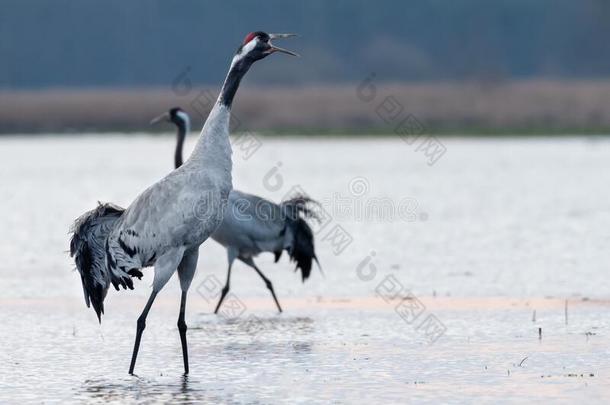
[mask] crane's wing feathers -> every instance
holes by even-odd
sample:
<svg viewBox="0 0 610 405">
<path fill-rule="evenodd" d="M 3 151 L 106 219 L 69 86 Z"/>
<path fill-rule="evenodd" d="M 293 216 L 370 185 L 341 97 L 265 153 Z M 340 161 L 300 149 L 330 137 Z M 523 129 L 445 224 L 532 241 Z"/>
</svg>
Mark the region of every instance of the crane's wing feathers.
<svg viewBox="0 0 610 405">
<path fill-rule="evenodd" d="M 221 199 L 217 194 L 207 196 L 204 189 L 217 189 L 210 179 L 198 178 L 196 184 L 200 184 L 200 189 L 185 188 L 183 185 L 193 181 L 189 177 L 192 173 L 177 169 L 139 195 L 125 212 L 109 238 L 109 250 L 116 263 L 110 263 L 111 267 L 128 274 L 133 270 L 149 266 L 168 249 L 181 246 L 196 244 L 205 239 L 202 235 L 209 235 L 218 225 L 222 219 L 219 209 L 214 209 Z M 219 218 L 205 217 L 208 212 Z"/>
<path fill-rule="evenodd" d="M 211 237 L 226 247 L 232 247 L 237 249 L 240 255 L 254 256 L 262 252 L 273 252 L 277 263 L 284 249 L 288 252 L 292 261 L 296 262 L 296 268 L 301 269 L 303 282 L 310 276 L 312 262 L 317 260 L 314 245 L 314 235 L 306 219 L 318 219 L 315 210 L 310 206 L 318 203 L 306 196 L 299 196 L 277 204 L 257 196 L 234 190 L 230 192 L 228 208 L 221 225 Z"/>
<path fill-rule="evenodd" d="M 228 227 L 227 231 L 231 232 L 232 236 L 241 239 L 243 243 L 256 247 L 263 251 L 267 250 L 265 245 L 274 242 L 283 237 L 286 229 L 285 219 L 280 206 L 270 201 L 257 196 L 234 190 L 230 193 L 228 208 L 223 220 L 223 225 Z"/>
<path fill-rule="evenodd" d="M 255 233 L 260 232 L 262 237 L 282 230 L 284 226 L 284 217 L 280 206 L 273 202 L 260 197 L 242 192 L 234 189 L 230 194 L 229 199 L 230 207 L 235 207 L 236 211 L 235 214 L 239 215 L 244 221 L 253 225 L 251 232 Z"/>
<path fill-rule="evenodd" d="M 110 203 L 100 204 L 94 209 L 87 212 L 77 219 L 71 229 L 72 236 L 70 242 L 70 254 L 74 259 L 76 267 L 80 274 L 87 308 L 92 304 L 100 322 L 104 309 L 103 303 L 110 283 L 115 282 L 106 267 L 106 257 L 105 245 L 107 237 L 123 213 L 125 209 Z"/>
</svg>

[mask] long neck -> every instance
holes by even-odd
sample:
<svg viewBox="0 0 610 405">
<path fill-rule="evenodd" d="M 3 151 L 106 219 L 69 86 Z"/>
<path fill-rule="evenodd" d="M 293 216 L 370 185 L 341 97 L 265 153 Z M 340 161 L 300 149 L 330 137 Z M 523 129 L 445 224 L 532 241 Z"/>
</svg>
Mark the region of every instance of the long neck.
<svg viewBox="0 0 610 405">
<path fill-rule="evenodd" d="M 174 159 L 175 164 L 175 168 L 180 167 L 183 163 L 183 149 L 184 141 L 186 136 L 189 131 L 188 125 L 185 122 L 181 121 L 177 125 L 177 140 Z"/>
<path fill-rule="evenodd" d="M 231 66 L 220 93 L 218 102 L 230 109 L 235 95 L 243 77 L 248 71 L 252 65 L 252 61 L 246 57 L 241 58 L 235 57 L 232 62 Z"/>
<path fill-rule="evenodd" d="M 217 167 L 224 171 L 228 170 L 229 176 L 232 167 L 231 156 L 232 152 L 229 140 L 229 129 L 230 113 L 233 100 L 242 79 L 252 65 L 252 61 L 248 58 L 241 58 L 237 55 L 233 59 L 228 73 L 216 103 L 210 112 L 202 130 L 200 137 L 189 160 L 203 164 L 206 168 L 213 167 Z"/>
</svg>

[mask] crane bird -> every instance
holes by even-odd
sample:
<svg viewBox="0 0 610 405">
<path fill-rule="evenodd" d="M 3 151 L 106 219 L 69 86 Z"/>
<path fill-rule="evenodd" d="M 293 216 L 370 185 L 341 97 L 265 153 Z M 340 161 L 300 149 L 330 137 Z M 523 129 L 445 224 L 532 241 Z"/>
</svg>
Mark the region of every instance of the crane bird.
<svg viewBox="0 0 610 405">
<path fill-rule="evenodd" d="M 142 278 L 142 268 L 154 266 L 154 276 L 151 294 L 137 322 L 136 334 L 129 372 L 133 374 L 146 318 L 157 295 L 173 274 L 177 271 L 182 291 L 177 325 L 180 334 L 185 374 L 189 373 L 188 354 L 186 336 L 185 310 L 187 294 L 196 269 L 199 247 L 220 224 L 232 185 L 232 153 L 229 138 L 229 124 L 232 102 L 242 79 L 254 63 L 277 51 L 295 56 L 293 52 L 275 46 L 270 40 L 294 36 L 290 34 L 268 34 L 261 31 L 248 34 L 232 59 L 229 70 L 218 98 L 205 123 L 193 152 L 186 162 L 140 194 L 127 209 L 111 204 L 102 204 L 78 218 L 72 228 L 70 251 L 80 275 L 87 306 L 93 305 L 99 321 L 104 310 L 103 303 L 111 283 L 116 288 L 133 289 L 132 277 Z"/>
<path fill-rule="evenodd" d="M 231 271 L 233 262 L 238 259 L 255 270 L 262 279 L 270 292 L 280 313 L 282 309 L 271 282 L 256 265 L 253 258 L 263 252 L 275 253 L 275 263 L 279 260 L 283 251 L 287 251 L 292 261 L 296 262 L 295 271 L 300 268 L 303 283 L 310 276 L 313 260 L 320 267 L 315 251 L 313 233 L 306 220 L 311 219 L 320 220 L 311 206 L 318 203 L 306 196 L 299 195 L 277 204 L 257 196 L 232 189 L 229 195 L 228 206 L 221 223 L 211 237 L 227 249 L 228 261 L 227 279 L 214 313 L 217 313 L 230 288 Z M 174 160 L 176 169 L 182 164 L 182 151 L 185 138 L 189 131 L 190 125 L 189 115 L 178 106 L 154 118 L 150 123 L 169 122 L 177 126 L 177 139 Z"/>
</svg>

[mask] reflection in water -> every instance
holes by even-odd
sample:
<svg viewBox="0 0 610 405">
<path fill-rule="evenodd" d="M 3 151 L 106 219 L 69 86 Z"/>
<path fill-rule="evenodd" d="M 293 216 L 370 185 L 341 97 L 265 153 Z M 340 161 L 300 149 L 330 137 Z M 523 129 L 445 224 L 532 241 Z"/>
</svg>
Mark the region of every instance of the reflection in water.
<svg viewBox="0 0 610 405">
<path fill-rule="evenodd" d="M 256 403 L 268 401 L 274 397 L 272 393 L 265 393 L 265 385 L 272 376 L 266 366 L 262 368 L 255 366 L 263 364 L 273 368 L 276 363 L 279 369 L 286 364 L 296 364 L 305 365 L 309 363 L 314 352 L 314 345 L 310 338 L 315 333 L 314 322 L 310 317 L 289 317 L 279 316 L 267 318 L 257 317 L 223 320 L 216 316 L 205 316 L 194 322 L 189 332 L 189 340 L 194 349 L 192 355 L 192 374 L 178 379 L 172 370 L 157 378 L 130 376 L 114 380 L 106 379 L 94 379 L 86 380 L 75 393 L 75 399 L 84 401 L 105 402 L 140 401 L 183 403 Z M 235 376 L 247 366 L 250 367 L 254 375 L 249 382 L 240 382 Z M 209 346 L 211 341 L 220 344 L 219 350 L 208 354 L 204 357 L 199 356 L 198 348 Z M 142 374 L 149 374 L 150 370 L 143 367 Z"/>
<path fill-rule="evenodd" d="M 126 375 L 130 348 L 120 349 L 132 336 L 132 319 L 126 316 L 103 341 L 95 331 L 82 330 L 74 337 L 71 318 L 52 318 L 53 329 L 66 331 L 55 339 L 48 339 L 53 334 L 43 328 L 28 329 L 32 344 L 25 353 L 7 339 L 9 347 L 0 352 L 1 364 L 15 364 L 10 373 L 4 373 L 10 383 L 9 388 L 0 390 L 0 402 L 40 402 L 44 399 L 104 403 L 146 402 L 207 403 L 289 403 L 296 398 L 308 403 L 348 402 L 401 402 L 407 395 L 410 400 L 453 402 L 465 396 L 472 399 L 480 397 L 524 399 L 533 393 L 552 399 L 592 398 L 607 394 L 607 386 L 600 377 L 608 373 L 607 355 L 608 327 L 599 314 L 599 307 L 592 306 L 590 311 L 574 307 L 570 324 L 566 329 L 562 311 L 538 313 L 547 333 L 540 342 L 527 314 L 518 309 L 496 309 L 482 313 L 475 311 L 438 311 L 448 327 L 448 333 L 433 345 L 427 345 L 412 326 L 403 324 L 393 311 L 339 311 L 326 313 L 321 317 L 304 316 L 260 318 L 256 326 L 246 319 L 225 321 L 209 316 L 201 316 L 189 332 L 191 376 L 182 378 L 182 365 L 175 327 L 157 328 L 152 323 L 150 338 L 143 342 L 142 362 L 138 370 L 140 377 Z M 24 324 L 37 325 L 36 318 L 11 316 L 0 319 L 0 324 L 11 330 L 26 330 Z M 158 323 L 175 322 L 175 313 L 169 312 Z M 596 334 L 587 338 L 580 332 L 597 325 Z M 574 391 L 564 391 L 567 383 Z M 529 360 L 519 366 L 525 355 Z"/>
<path fill-rule="evenodd" d="M 290 361 L 303 362 L 302 356 L 313 353 L 313 344 L 312 340 L 316 332 L 313 319 L 306 317 L 296 317 L 284 316 L 262 317 L 254 316 L 231 319 L 223 319 L 216 316 L 205 314 L 195 324 L 193 328 L 196 332 L 194 339 L 205 337 L 224 344 L 222 350 L 237 356 L 245 356 L 249 358 L 260 358 L 263 362 L 265 358 L 275 357 L 280 353 L 291 348 L 294 356 Z M 201 331 L 205 335 L 200 335 Z"/>
<path fill-rule="evenodd" d="M 569 325 L 565 323 L 563 309 L 537 303 L 525 309 L 512 306 L 510 297 L 583 296 L 607 298 L 607 229 L 598 225 L 609 221 L 610 139 L 597 142 L 594 148 L 580 139 L 483 140 L 449 139 L 447 159 L 431 173 L 423 160 L 405 158 L 404 143 L 398 139 L 305 141 L 269 139 L 247 166 L 237 167 L 236 178 L 257 182 L 256 173 L 264 173 L 279 154 L 291 156 L 293 167 L 328 167 L 299 173 L 299 182 L 316 185 L 316 192 L 322 199 L 344 189 L 350 178 L 344 168 L 365 167 L 375 195 L 400 200 L 413 191 L 431 217 L 429 221 L 410 224 L 352 221 L 344 224 L 354 239 L 349 249 L 362 255 L 333 255 L 331 243 L 320 243 L 320 256 L 327 271 L 326 279 L 313 277 L 301 291 L 292 273 L 280 269 L 272 275 L 280 296 L 293 298 L 296 305 L 280 316 L 245 316 L 231 321 L 189 312 L 190 377 L 182 379 L 182 362 L 176 325 L 178 284 L 174 279 L 166 288 L 170 306 L 164 310 L 162 297 L 156 304 L 143 343 L 137 378 L 126 376 L 136 320 L 148 295 L 145 281 L 134 292 L 115 294 L 108 303 L 108 317 L 101 326 L 93 322 L 93 313 L 84 307 L 79 282 L 65 253 L 67 225 L 91 203 L 106 179 L 113 178 L 111 201 L 130 201 L 136 185 L 145 184 L 167 172 L 167 152 L 175 141 L 169 137 L 103 137 L 12 139 L 0 141 L 0 160 L 4 163 L 1 187 L 6 189 L 0 222 L 0 236 L 3 270 L 0 275 L 0 403 L 80 402 L 333 403 L 473 402 L 485 398 L 489 402 L 539 399 L 566 402 L 595 402 L 608 397 L 610 327 L 607 303 L 570 304 Z M 375 289 L 388 274 L 394 275 L 447 326 L 447 334 L 430 346 L 418 328 L 421 321 L 408 323 L 394 311 L 395 304 L 375 305 Z M 244 273 L 239 295 L 271 306 L 256 274 Z M 205 270 L 221 278 L 226 274 L 226 255 L 219 247 L 206 244 Z M 377 276 L 368 281 L 359 276 L 356 266 L 371 250 L 384 248 L 374 260 Z M 471 298 L 505 296 L 495 306 Z M 302 302 L 316 296 L 323 297 L 313 309 Z M 400 186 L 403 173 L 409 173 L 409 191 Z M 363 306 L 344 305 L 362 297 Z M 55 192 L 68 182 L 70 193 Z M 134 153 L 149 157 L 145 166 Z M 599 198 L 585 199 L 595 189 Z M 48 207 L 62 207 L 50 216 Z M 538 340 L 538 327 L 543 327 L 543 338 Z M 372 144 L 378 153 L 370 154 Z"/>
<path fill-rule="evenodd" d="M 211 335 L 225 335 L 236 337 L 242 336 L 251 339 L 263 339 L 271 337 L 286 338 L 304 337 L 315 332 L 314 327 L 314 321 L 308 317 L 295 317 L 277 316 L 265 318 L 252 315 L 229 319 L 224 319 L 215 315 L 206 314 L 202 314 L 198 320 L 188 329 L 193 330 L 199 330 Z"/>
<path fill-rule="evenodd" d="M 133 376 L 122 380 L 86 380 L 75 394 L 75 399 L 79 400 L 109 402 L 139 401 L 144 400 L 152 402 L 191 403 L 197 402 L 212 403 L 231 403 L 230 398 L 223 396 L 218 392 L 208 391 L 190 381 L 190 376 L 182 376 L 174 381 L 164 382 L 152 381 L 142 377 Z"/>
</svg>

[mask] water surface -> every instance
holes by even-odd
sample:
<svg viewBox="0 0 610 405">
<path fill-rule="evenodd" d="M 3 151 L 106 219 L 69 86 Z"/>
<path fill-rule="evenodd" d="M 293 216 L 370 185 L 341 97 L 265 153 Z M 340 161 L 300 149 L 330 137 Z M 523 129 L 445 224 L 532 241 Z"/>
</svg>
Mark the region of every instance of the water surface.
<svg viewBox="0 0 610 405">
<path fill-rule="evenodd" d="M 316 271 L 304 285 L 285 257 L 275 266 L 271 255 L 260 256 L 259 265 L 274 283 L 285 313 L 278 316 L 262 281 L 247 267 L 236 264 L 232 282 L 233 301 L 222 317 L 211 315 L 217 291 L 204 288 L 225 279 L 226 255 L 214 242 L 204 244 L 187 309 L 192 375 L 183 378 L 177 323 L 179 284 L 171 279 L 150 313 L 134 378 L 126 375 L 138 315 L 150 291 L 152 270 L 129 292 L 110 292 L 102 325 L 98 325 L 93 311 L 84 307 L 80 282 L 66 253 L 70 221 L 101 200 L 127 205 L 139 192 L 171 170 L 173 137 L 104 135 L 75 138 L 3 138 L 0 142 L 0 209 L 0 287 L 0 402 L 46 402 L 201 401 L 211 403 L 350 403 L 380 399 L 393 404 L 411 400 L 457 402 L 479 399 L 504 402 L 531 399 L 593 402 L 609 397 L 610 347 L 608 320 L 610 289 L 607 273 L 610 237 L 610 141 L 603 139 L 444 139 L 448 151 L 434 166 L 428 165 L 426 157 L 399 139 L 262 139 L 262 146 L 249 158 L 237 147 L 235 151 L 234 186 L 277 201 L 297 187 L 324 202 L 331 219 L 317 234 L 317 247 L 325 276 Z M 359 208 L 379 201 L 412 202 L 405 217 L 360 214 Z M 339 250 L 328 235 L 338 225 L 352 241 Z M 437 320 L 445 333 L 428 335 L 425 320 Z"/>
</svg>

